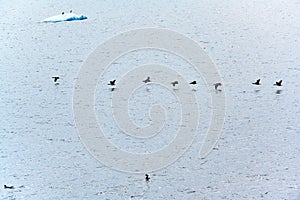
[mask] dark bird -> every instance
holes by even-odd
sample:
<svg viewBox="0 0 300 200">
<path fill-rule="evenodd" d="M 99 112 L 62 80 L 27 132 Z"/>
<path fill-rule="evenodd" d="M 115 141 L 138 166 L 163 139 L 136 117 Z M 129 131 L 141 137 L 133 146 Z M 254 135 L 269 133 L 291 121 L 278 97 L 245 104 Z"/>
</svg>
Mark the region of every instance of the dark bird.
<svg viewBox="0 0 300 200">
<path fill-rule="evenodd" d="M 52 77 L 54 80 L 54 82 L 58 82 L 56 81 L 60 78 L 58 76 L 54 76 Z"/>
<path fill-rule="evenodd" d="M 173 87 L 177 86 L 175 85 L 178 84 L 178 81 L 174 81 L 170 83 L 174 86 Z"/>
<path fill-rule="evenodd" d="M 62 15 L 64 15 L 64 12 L 62 12 Z"/>
<path fill-rule="evenodd" d="M 223 85 L 220 83 L 216 83 L 214 84 L 215 90 L 218 90 L 218 87 Z"/>
<path fill-rule="evenodd" d="M 14 186 L 10 186 L 4 185 L 4 189 L 14 189 Z"/>
<path fill-rule="evenodd" d="M 191 81 L 193 82 L 188 83 L 194 85 L 198 83 L 195 81 Z"/>
<path fill-rule="evenodd" d="M 116 80 L 114 80 L 110 81 L 111 82 L 107 85 L 113 85 L 111 86 L 115 85 Z"/>
<path fill-rule="evenodd" d="M 148 75 L 147 79 L 143 80 L 144 83 L 152 82 L 151 81 L 149 76 Z"/>
<path fill-rule="evenodd" d="M 260 79 L 256 80 L 257 81 L 251 84 L 257 85 L 260 85 Z"/>
<path fill-rule="evenodd" d="M 282 80 L 279 81 L 274 84 L 274 85 L 278 86 L 282 86 Z"/>
<path fill-rule="evenodd" d="M 72 13 L 72 10 L 70 10 L 70 13 Z"/>
<path fill-rule="evenodd" d="M 148 182 L 150 180 L 150 176 L 147 174 L 145 174 L 145 180 Z"/>
</svg>

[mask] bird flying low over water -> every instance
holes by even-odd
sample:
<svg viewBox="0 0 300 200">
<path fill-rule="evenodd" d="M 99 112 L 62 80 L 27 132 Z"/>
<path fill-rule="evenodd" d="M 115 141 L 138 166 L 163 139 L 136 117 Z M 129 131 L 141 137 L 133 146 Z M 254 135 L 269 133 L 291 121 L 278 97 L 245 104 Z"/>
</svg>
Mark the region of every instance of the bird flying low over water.
<svg viewBox="0 0 300 200">
<path fill-rule="evenodd" d="M 52 77 L 54 80 L 54 82 L 58 82 L 56 81 L 60 78 L 58 76 L 54 76 Z"/>
<path fill-rule="evenodd" d="M 256 85 L 260 85 L 260 79 L 257 79 L 256 82 L 252 83 L 252 84 Z"/>
<path fill-rule="evenodd" d="M 218 90 L 218 87 L 223 85 L 220 83 L 216 83 L 214 84 L 215 90 Z"/>
<path fill-rule="evenodd" d="M 188 83 L 194 85 L 198 83 L 195 81 L 191 81 L 193 82 Z"/>
<path fill-rule="evenodd" d="M 276 81 L 274 85 L 278 86 L 282 86 L 282 80 L 281 80 L 277 82 Z"/>
<path fill-rule="evenodd" d="M 149 76 L 144 80 L 142 81 L 145 83 L 151 82 L 151 81 Z"/>
<path fill-rule="evenodd" d="M 178 81 L 174 81 L 170 83 L 174 86 L 173 87 L 177 86 L 175 85 L 178 84 Z"/>
<path fill-rule="evenodd" d="M 110 81 L 108 85 L 113 85 L 111 86 L 115 85 L 116 80 L 111 80 L 113 81 Z"/>
</svg>

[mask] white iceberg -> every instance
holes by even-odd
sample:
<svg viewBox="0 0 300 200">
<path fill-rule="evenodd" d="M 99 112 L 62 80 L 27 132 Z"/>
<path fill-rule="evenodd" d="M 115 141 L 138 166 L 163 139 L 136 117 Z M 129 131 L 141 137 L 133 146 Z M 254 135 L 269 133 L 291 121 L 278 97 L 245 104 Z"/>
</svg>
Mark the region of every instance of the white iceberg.
<svg viewBox="0 0 300 200">
<path fill-rule="evenodd" d="M 87 17 L 83 15 L 77 15 L 73 13 L 68 13 L 64 14 L 56 15 L 45 19 L 41 22 L 54 22 L 52 23 L 59 22 L 67 21 L 82 20 L 87 19 Z"/>
</svg>

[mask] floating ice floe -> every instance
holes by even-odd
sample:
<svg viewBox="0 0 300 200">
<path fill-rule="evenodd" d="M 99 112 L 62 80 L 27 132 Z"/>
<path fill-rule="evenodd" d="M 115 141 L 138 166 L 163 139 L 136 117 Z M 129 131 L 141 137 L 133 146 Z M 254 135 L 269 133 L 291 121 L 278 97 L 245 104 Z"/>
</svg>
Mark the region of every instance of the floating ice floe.
<svg viewBox="0 0 300 200">
<path fill-rule="evenodd" d="M 53 22 L 51 23 L 60 22 L 67 21 L 82 20 L 87 19 L 87 17 L 83 15 L 77 15 L 73 13 L 68 13 L 64 14 L 56 15 L 45 19 L 41 22 Z"/>
</svg>

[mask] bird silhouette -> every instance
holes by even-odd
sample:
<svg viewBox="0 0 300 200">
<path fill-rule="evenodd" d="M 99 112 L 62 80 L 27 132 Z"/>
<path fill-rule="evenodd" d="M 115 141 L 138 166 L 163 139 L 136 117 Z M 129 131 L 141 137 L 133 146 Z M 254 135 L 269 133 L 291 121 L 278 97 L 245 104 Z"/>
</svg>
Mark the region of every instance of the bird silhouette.
<svg viewBox="0 0 300 200">
<path fill-rule="evenodd" d="M 54 76 L 52 77 L 54 80 L 54 82 L 58 82 L 56 81 L 60 78 L 58 76 Z"/>
<path fill-rule="evenodd" d="M 148 182 L 150 180 L 150 176 L 147 174 L 145 174 L 145 180 Z"/>
<path fill-rule="evenodd" d="M 10 186 L 4 185 L 4 189 L 14 189 L 14 186 Z"/>
<path fill-rule="evenodd" d="M 111 80 L 113 81 L 110 81 L 108 85 L 113 85 L 111 86 L 115 85 L 116 80 Z"/>
<path fill-rule="evenodd" d="M 195 81 L 191 81 L 193 82 L 188 83 L 194 85 L 198 83 Z"/>
<path fill-rule="evenodd" d="M 177 86 L 175 85 L 178 84 L 178 81 L 174 81 L 170 83 L 174 86 L 173 87 Z"/>
<path fill-rule="evenodd" d="M 260 79 L 257 79 L 256 82 L 252 83 L 252 84 L 256 85 L 260 85 Z"/>
<path fill-rule="evenodd" d="M 143 80 L 144 83 L 152 82 L 151 81 L 149 76 L 148 75 L 147 79 Z"/>
<path fill-rule="evenodd" d="M 216 83 L 214 84 L 215 90 L 218 90 L 218 87 L 223 85 L 220 83 Z"/>
<path fill-rule="evenodd" d="M 64 15 L 64 12 L 62 12 L 62 15 Z"/>
<path fill-rule="evenodd" d="M 282 86 L 282 80 L 281 80 L 277 82 L 274 83 L 276 84 L 272 84 L 278 86 Z"/>
</svg>

